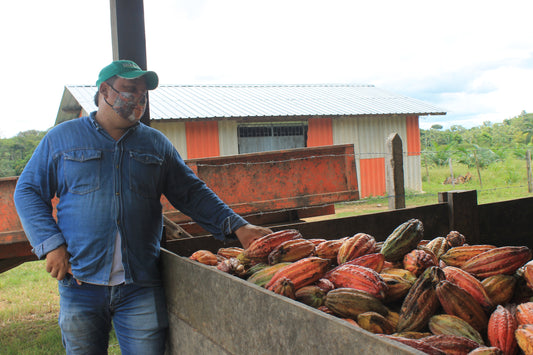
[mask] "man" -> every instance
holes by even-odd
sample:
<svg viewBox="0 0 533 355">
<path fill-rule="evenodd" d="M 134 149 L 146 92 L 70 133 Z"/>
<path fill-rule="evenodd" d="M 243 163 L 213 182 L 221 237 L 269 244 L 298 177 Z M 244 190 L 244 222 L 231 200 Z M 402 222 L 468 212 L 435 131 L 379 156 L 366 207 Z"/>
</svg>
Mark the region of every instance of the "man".
<svg viewBox="0 0 533 355">
<path fill-rule="evenodd" d="M 162 209 L 160 198 L 163 193 L 173 206 L 189 216 L 219 239 L 237 237 L 245 249 L 255 238 L 271 233 L 270 229 L 249 224 L 226 205 L 187 167 L 171 143 L 162 133 L 138 122 L 145 111 L 147 90 L 153 90 L 159 85 L 156 72 L 141 70 L 135 62 L 122 60 L 113 62 L 101 70 L 97 82 L 98 92 L 95 100 L 99 109 L 88 116 L 69 121 L 55 127 L 43 138 L 18 180 L 14 198 L 19 217 L 36 255 L 41 259 L 46 259 L 46 270 L 59 281 L 60 305 L 59 321 L 64 345 L 68 354 L 106 354 L 112 319 L 122 354 L 163 354 L 168 324 L 164 297 L 158 265 L 162 232 Z M 53 218 L 51 199 L 58 195 L 57 221 Z"/>
</svg>

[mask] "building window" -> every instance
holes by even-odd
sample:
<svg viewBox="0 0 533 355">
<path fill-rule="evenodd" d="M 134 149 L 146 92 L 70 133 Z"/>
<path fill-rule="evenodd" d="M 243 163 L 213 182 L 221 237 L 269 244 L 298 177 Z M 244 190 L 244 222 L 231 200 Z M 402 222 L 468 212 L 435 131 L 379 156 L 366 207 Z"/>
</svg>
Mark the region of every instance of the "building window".
<svg viewBox="0 0 533 355">
<path fill-rule="evenodd" d="M 307 126 L 306 122 L 294 122 L 290 123 L 272 123 L 250 124 L 238 125 L 239 153 L 250 153 L 266 151 L 290 149 L 306 147 L 307 137 Z"/>
</svg>

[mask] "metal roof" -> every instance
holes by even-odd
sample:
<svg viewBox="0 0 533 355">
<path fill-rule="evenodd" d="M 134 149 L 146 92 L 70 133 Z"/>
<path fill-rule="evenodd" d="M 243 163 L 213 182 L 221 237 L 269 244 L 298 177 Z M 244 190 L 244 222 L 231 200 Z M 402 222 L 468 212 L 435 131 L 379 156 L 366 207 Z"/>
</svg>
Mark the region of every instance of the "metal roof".
<svg viewBox="0 0 533 355">
<path fill-rule="evenodd" d="M 315 85 L 160 85 L 157 89 L 150 92 L 150 119 L 207 119 L 277 117 L 295 116 L 299 117 L 328 116 L 387 115 L 396 114 L 439 115 L 447 114 L 444 110 L 428 103 L 412 98 L 388 92 L 371 85 L 337 84 L 320 84 Z M 60 117 L 63 112 L 77 102 L 86 113 L 97 109 L 92 100 L 96 90 L 96 86 L 66 86 L 56 123 L 71 119 L 66 117 Z"/>
</svg>

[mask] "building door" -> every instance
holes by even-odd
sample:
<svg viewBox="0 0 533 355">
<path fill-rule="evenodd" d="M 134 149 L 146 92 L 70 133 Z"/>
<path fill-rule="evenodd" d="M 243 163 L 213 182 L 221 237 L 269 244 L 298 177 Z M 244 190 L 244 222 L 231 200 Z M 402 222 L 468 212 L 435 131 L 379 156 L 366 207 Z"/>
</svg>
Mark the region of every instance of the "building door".
<svg viewBox="0 0 533 355">
<path fill-rule="evenodd" d="M 307 137 L 307 125 L 303 122 L 298 122 L 294 123 L 273 123 L 247 124 L 239 125 L 238 130 L 238 140 L 239 154 L 261 152 L 266 151 L 281 150 L 306 147 Z"/>
</svg>

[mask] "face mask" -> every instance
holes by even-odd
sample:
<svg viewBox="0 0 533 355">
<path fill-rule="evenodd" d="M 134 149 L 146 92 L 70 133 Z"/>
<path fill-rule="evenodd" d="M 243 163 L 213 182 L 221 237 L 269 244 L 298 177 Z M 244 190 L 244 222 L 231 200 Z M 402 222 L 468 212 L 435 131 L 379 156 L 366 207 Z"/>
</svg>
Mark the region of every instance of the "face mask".
<svg viewBox="0 0 533 355">
<path fill-rule="evenodd" d="M 141 118 L 144 113 L 146 106 L 146 95 L 136 98 L 135 94 L 127 92 L 120 92 L 111 86 L 110 87 L 118 94 L 112 106 L 105 98 L 106 103 L 120 116 L 125 119 L 133 123 L 137 121 Z"/>
</svg>

